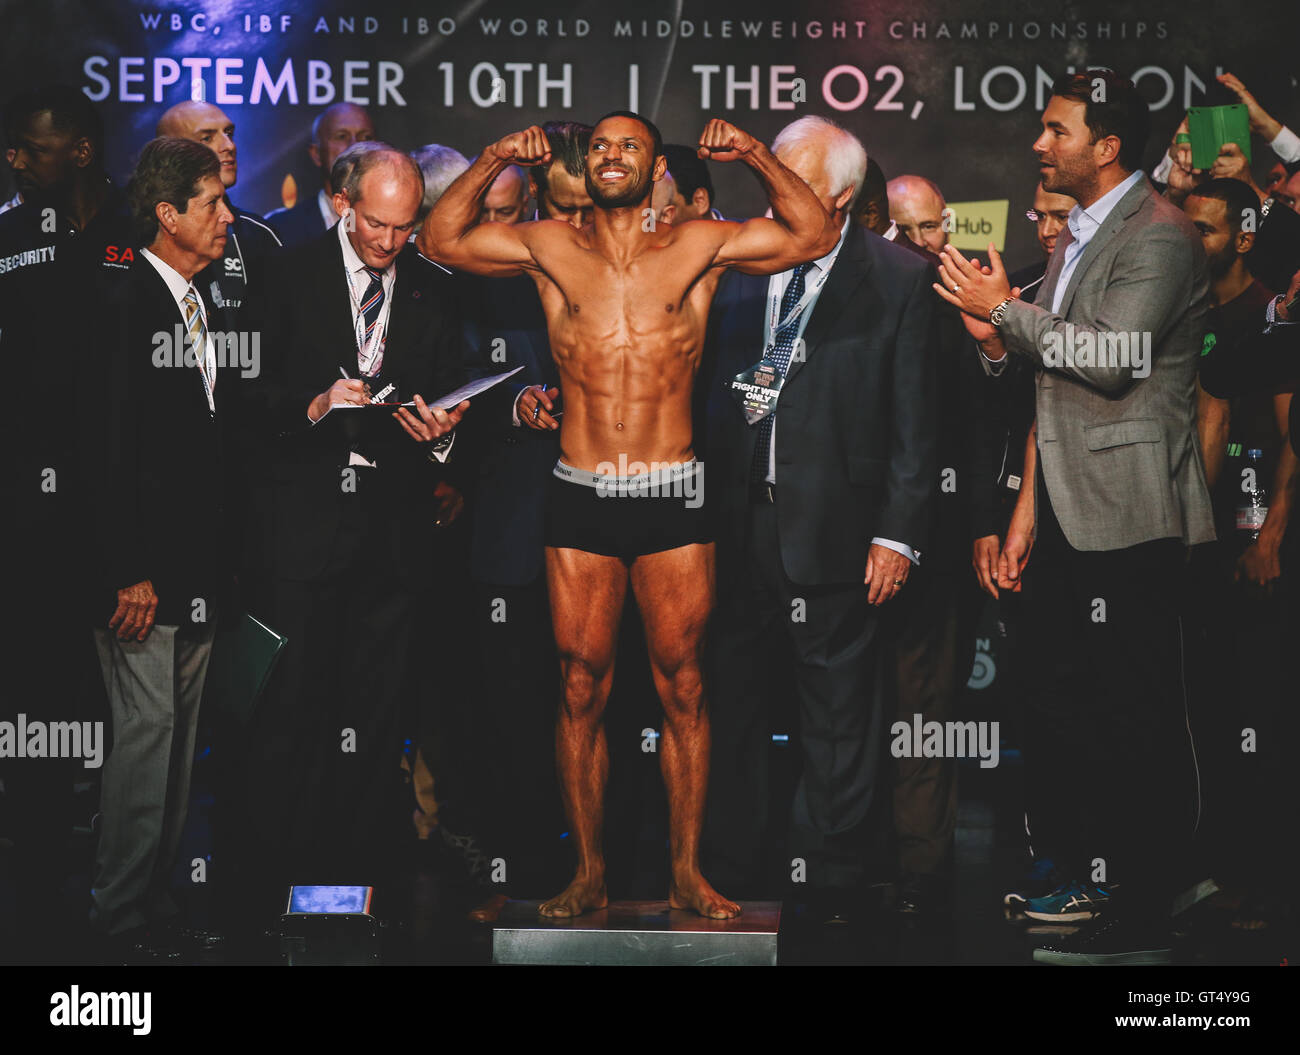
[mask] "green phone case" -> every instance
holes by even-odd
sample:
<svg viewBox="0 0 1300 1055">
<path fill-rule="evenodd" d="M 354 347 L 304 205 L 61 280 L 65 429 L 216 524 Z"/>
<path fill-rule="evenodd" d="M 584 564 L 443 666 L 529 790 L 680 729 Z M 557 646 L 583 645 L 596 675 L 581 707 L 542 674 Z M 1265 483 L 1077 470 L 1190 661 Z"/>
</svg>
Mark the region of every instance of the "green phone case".
<svg viewBox="0 0 1300 1055">
<path fill-rule="evenodd" d="M 1192 107 L 1187 112 L 1192 151 L 1193 168 L 1204 170 L 1210 169 L 1224 144 L 1231 142 L 1239 146 L 1247 161 L 1251 161 L 1251 145 L 1248 110 L 1243 103 L 1210 107 Z"/>
</svg>

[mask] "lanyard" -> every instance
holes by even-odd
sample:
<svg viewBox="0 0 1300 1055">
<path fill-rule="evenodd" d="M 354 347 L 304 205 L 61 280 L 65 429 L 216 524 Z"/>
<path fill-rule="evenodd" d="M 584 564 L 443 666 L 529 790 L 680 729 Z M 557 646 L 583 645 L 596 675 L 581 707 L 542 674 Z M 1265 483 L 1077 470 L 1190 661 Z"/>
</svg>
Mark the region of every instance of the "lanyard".
<svg viewBox="0 0 1300 1055">
<path fill-rule="evenodd" d="M 377 372 L 386 341 L 386 334 L 391 306 L 391 297 L 386 289 L 379 319 L 368 341 L 366 337 L 366 328 L 361 299 L 356 292 L 354 275 L 349 269 L 347 273 L 349 293 L 354 315 L 354 336 L 357 342 L 359 370 L 363 376 L 373 376 Z M 385 284 L 385 276 L 381 276 L 381 289 Z M 367 275 L 363 269 L 362 274 Z"/>
<path fill-rule="evenodd" d="M 829 275 L 831 268 L 819 268 L 817 277 L 811 285 L 807 286 L 802 297 L 783 322 L 778 327 L 778 316 L 780 309 L 780 303 L 784 296 L 784 290 L 779 293 L 774 290 L 769 296 L 769 342 L 765 352 L 765 359 L 775 346 L 779 334 L 797 322 L 799 318 L 819 292 Z"/>
</svg>

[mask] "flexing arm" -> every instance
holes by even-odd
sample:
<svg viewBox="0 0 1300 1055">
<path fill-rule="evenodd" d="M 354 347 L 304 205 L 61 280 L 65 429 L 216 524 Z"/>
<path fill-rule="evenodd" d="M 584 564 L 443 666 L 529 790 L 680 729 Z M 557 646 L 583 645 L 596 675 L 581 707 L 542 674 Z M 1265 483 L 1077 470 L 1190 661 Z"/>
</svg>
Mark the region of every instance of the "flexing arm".
<svg viewBox="0 0 1300 1055">
<path fill-rule="evenodd" d="M 503 276 L 518 274 L 535 262 L 525 240 L 532 224 L 479 223 L 482 203 L 496 178 L 511 164 L 526 166 L 548 163 L 551 156 L 549 144 L 541 128 L 532 126 L 525 130 L 509 135 L 486 148 L 471 166 L 443 194 L 425 220 L 417 237 L 417 248 L 424 256 L 441 264 L 480 275 Z"/>
<path fill-rule="evenodd" d="M 745 273 L 759 275 L 779 273 L 800 263 L 820 258 L 830 252 L 838 242 L 839 232 L 808 185 L 774 156 L 763 143 L 725 121 L 713 119 L 706 126 L 700 138 L 699 156 L 721 162 L 741 160 L 753 170 L 769 199 L 772 218 L 760 217 L 738 224 L 719 224 L 725 235 L 714 260 L 715 265 L 734 267 Z"/>
</svg>

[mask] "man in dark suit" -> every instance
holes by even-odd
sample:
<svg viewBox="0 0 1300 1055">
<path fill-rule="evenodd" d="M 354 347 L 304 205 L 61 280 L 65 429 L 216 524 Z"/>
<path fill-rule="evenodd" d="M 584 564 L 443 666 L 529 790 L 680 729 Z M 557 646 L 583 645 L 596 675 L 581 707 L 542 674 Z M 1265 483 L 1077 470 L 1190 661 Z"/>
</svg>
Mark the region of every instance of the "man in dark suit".
<svg viewBox="0 0 1300 1055">
<path fill-rule="evenodd" d="M 896 719 L 910 727 L 916 721 L 945 723 L 956 717 L 958 700 L 970 676 L 976 628 L 983 600 L 967 569 L 973 540 L 993 530 L 979 502 L 979 483 L 991 458 L 983 377 L 956 309 L 936 303 L 936 451 L 938 470 L 931 482 L 933 525 L 925 560 L 915 571 L 893 614 L 891 650 L 896 660 Z M 896 847 L 899 912 L 915 915 L 945 909 L 950 896 L 952 851 L 958 809 L 958 765 L 956 755 L 923 756 L 918 752 L 895 759 L 893 810 Z M 888 211 L 897 217 L 881 237 L 920 257 L 933 271 L 941 260 L 929 246 L 947 241 L 944 198 L 938 186 L 920 176 L 904 175 L 889 181 Z"/>
<path fill-rule="evenodd" d="M 469 631 L 478 650 L 471 691 L 466 694 L 460 722 L 468 743 L 456 754 L 465 778 L 460 796 L 453 795 L 447 822 L 454 831 L 467 823 L 482 840 L 488 856 L 506 861 L 505 881 L 494 883 L 492 900 L 475 908 L 474 919 L 489 919 L 499 910 L 508 892 L 520 897 L 555 883 L 563 820 L 552 755 L 537 748 L 550 737 L 554 715 L 537 701 L 555 698 L 559 684 L 545 573 L 544 524 L 547 485 L 559 452 L 558 433 L 524 428 L 518 404 L 525 391 L 548 391 L 552 399 L 558 398 L 558 373 L 551 355 L 545 317 L 535 284 L 526 276 L 491 278 L 462 274 L 468 374 L 474 378 L 524 367 L 511 380 L 484 394 L 462 441 L 475 454 L 468 506 Z"/>
<path fill-rule="evenodd" d="M 794 805 L 791 854 L 808 885 L 833 901 L 829 911 L 842 916 L 846 899 L 884 864 L 891 786 L 885 764 L 886 676 L 881 606 L 897 596 L 925 544 L 935 472 L 934 309 L 926 264 L 848 220 L 848 209 L 862 181 L 868 159 L 857 138 L 822 118 L 802 118 L 781 133 L 772 146 L 777 156 L 811 186 L 842 236 L 828 256 L 770 278 L 735 275 L 718 295 L 709 327 L 718 362 L 708 416 L 709 507 L 718 537 L 719 609 L 714 617 L 711 701 L 715 726 L 708 829 L 713 869 L 752 892 L 766 817 L 766 745 L 771 740 L 764 713 L 775 657 L 788 655 L 795 671 L 804 759 Z M 729 381 L 765 355 L 788 363 L 776 413 L 751 426 L 731 397 Z"/>
<path fill-rule="evenodd" d="M 94 510 L 96 644 L 113 715 L 114 747 L 103 773 L 101 826 L 93 892 L 92 922 L 103 934 L 128 940 L 178 913 L 168 894 L 168 883 L 185 818 L 199 706 L 218 612 L 230 608 L 230 549 L 222 483 L 225 473 L 223 436 L 239 377 L 227 370 L 207 323 L 212 309 L 192 283 L 196 274 L 223 251 L 231 215 L 225 203 L 217 156 L 207 147 L 177 138 L 158 138 L 143 149 L 128 192 L 142 249 L 110 317 L 116 320 L 119 342 L 110 364 L 102 425 L 91 438 L 108 469 L 99 478 Z"/>
<path fill-rule="evenodd" d="M 421 173 L 409 156 L 383 144 L 365 142 L 340 155 L 331 174 L 334 207 L 344 219 L 321 238 L 282 257 L 261 294 L 265 364 L 250 397 L 261 510 L 270 577 L 253 613 L 289 639 L 251 733 L 247 807 L 251 856 L 268 897 L 291 881 L 374 883 L 400 827 L 402 798 L 395 766 L 402 744 L 402 693 L 410 653 L 412 612 L 431 584 L 433 534 L 439 515 L 435 494 L 465 402 L 448 413 L 421 400 L 453 390 L 463 376 L 459 325 L 446 273 L 423 260 L 408 241 L 423 194 Z M 366 407 L 386 390 L 385 402 L 414 401 L 418 413 Z M 429 661 L 426 678 L 437 675 L 436 661 Z"/>
<path fill-rule="evenodd" d="M 375 140 L 374 123 L 365 109 L 353 103 L 339 102 L 327 108 L 313 121 L 308 152 L 321 177 L 321 187 L 313 192 L 301 190 L 294 207 L 275 209 L 265 217 L 286 247 L 294 247 L 315 241 L 323 232 L 332 228 L 339 218 L 333 202 L 337 187 L 332 184 L 332 169 L 337 158 L 356 143 Z"/>
<path fill-rule="evenodd" d="M 1024 629 L 1022 586 L 1019 576 L 1023 545 L 1032 533 L 1032 507 L 1024 530 L 1022 496 L 1031 497 L 1037 457 L 1030 437 L 1035 415 L 1035 366 L 1029 360 L 1016 357 L 999 377 L 979 376 L 974 386 L 982 393 L 985 413 L 965 440 L 976 454 L 977 479 L 974 498 L 976 533 L 972 548 L 972 565 L 981 588 L 995 599 L 999 698 L 1008 704 L 1002 712 L 1011 720 L 1015 742 L 1021 742 L 1028 671 L 1021 642 Z M 1032 304 L 1040 292 L 1048 261 L 1075 201 L 1068 195 L 1046 191 L 1039 182 L 1028 215 L 1036 227 L 1036 236 L 1043 256 L 1007 276 L 1020 298 Z M 1026 811 L 1025 827 L 1029 837 L 1029 858 L 1023 873 L 1004 896 L 1004 903 L 1015 908 L 1061 885 L 1054 860 L 1034 848 L 1032 813 Z M 971 359 L 968 349 L 962 348 L 963 357 Z"/>
</svg>

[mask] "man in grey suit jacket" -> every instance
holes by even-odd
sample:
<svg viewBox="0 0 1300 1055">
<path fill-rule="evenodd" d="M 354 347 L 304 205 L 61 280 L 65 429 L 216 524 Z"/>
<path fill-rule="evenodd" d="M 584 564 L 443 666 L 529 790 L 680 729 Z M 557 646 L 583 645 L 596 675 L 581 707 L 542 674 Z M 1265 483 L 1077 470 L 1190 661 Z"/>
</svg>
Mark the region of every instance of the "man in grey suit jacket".
<svg viewBox="0 0 1300 1055">
<path fill-rule="evenodd" d="M 938 292 L 961 309 L 991 374 L 1001 373 L 1007 352 L 1029 357 L 1037 366 L 1036 552 L 1025 586 L 1038 674 L 1031 691 L 1026 733 L 1027 785 L 1036 813 L 1035 847 L 1055 859 L 1071 880 L 1050 895 L 1028 901 L 1025 914 L 1054 923 L 1101 917 L 1094 925 L 1034 953 L 1039 961 L 1070 963 L 1167 962 L 1168 916 L 1177 855 L 1192 827 L 1178 601 L 1186 547 L 1214 538 L 1211 508 L 1196 438 L 1194 380 L 1208 303 L 1208 276 L 1196 231 L 1175 208 L 1155 194 L 1139 165 L 1148 123 L 1147 107 L 1130 82 L 1106 70 L 1058 79 L 1036 144 L 1045 190 L 1073 195 L 1078 201 L 1052 255 L 1040 295 L 1033 304 L 1014 299 L 995 249 L 986 268 L 947 248 Z"/>
</svg>

